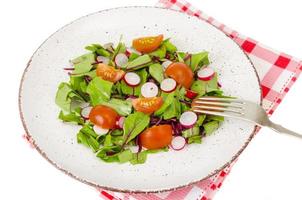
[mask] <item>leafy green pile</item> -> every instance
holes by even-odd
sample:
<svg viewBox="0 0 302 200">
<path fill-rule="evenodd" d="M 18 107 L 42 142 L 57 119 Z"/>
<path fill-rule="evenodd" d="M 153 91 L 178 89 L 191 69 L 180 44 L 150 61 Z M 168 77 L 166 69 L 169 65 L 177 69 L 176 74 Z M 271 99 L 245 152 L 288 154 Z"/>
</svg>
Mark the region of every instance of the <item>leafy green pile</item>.
<svg viewBox="0 0 302 200">
<path fill-rule="evenodd" d="M 161 64 L 165 61 L 169 60 L 173 62 L 184 62 L 195 72 L 202 67 L 209 64 L 208 53 L 204 51 L 199 53 L 193 54 L 177 51 L 176 46 L 171 43 L 169 39 L 165 39 L 157 50 L 147 54 L 141 54 L 134 51 L 130 53 L 126 52 L 127 48 L 123 42 L 119 42 L 116 47 L 106 45 L 106 47 L 99 44 L 93 44 L 85 48 L 90 52 L 71 60 L 73 68 L 66 70 L 72 70 L 69 74 L 69 82 L 63 82 L 59 85 L 55 101 L 60 108 L 59 118 L 64 122 L 74 123 L 83 126 L 77 134 L 77 141 L 82 144 L 92 149 L 96 156 L 106 162 L 117 162 L 122 163 L 129 162 L 132 164 L 140 164 L 145 162 L 148 154 L 163 151 L 168 151 L 167 147 L 162 149 L 154 150 L 142 150 L 137 141 L 137 137 L 143 130 L 156 124 L 171 124 L 175 135 L 181 135 L 187 139 L 187 143 L 201 143 L 201 138 L 206 135 L 209 135 L 219 127 L 219 123 L 223 121 L 223 117 L 199 115 L 197 123 L 192 128 L 186 129 L 181 126 L 178 121 L 180 114 L 190 109 L 191 99 L 185 96 L 187 91 L 184 87 L 178 86 L 176 90 L 170 93 L 161 92 L 160 96 L 164 99 L 163 105 L 154 113 L 150 115 L 135 111 L 130 100 L 125 100 L 129 97 L 141 97 L 140 87 L 150 79 L 158 84 L 165 78 L 164 70 Z M 106 135 L 99 135 L 94 131 L 92 123 L 81 116 L 82 108 L 88 105 L 92 106 L 101 105 L 105 105 L 112 108 L 121 116 L 126 116 L 124 123 L 123 129 L 118 129 L 110 130 Z M 141 80 L 140 85 L 133 88 L 127 85 L 124 80 L 113 83 L 96 76 L 97 56 L 107 57 L 109 66 L 117 67 L 114 61 L 115 56 L 120 53 L 128 53 L 129 62 L 120 68 L 125 71 L 134 71 L 140 76 Z M 215 77 L 209 81 L 203 81 L 195 79 L 190 89 L 198 94 L 198 97 L 207 95 L 216 96 L 224 95 L 218 86 L 217 77 L 215 73 Z M 139 151 L 135 153 L 131 152 L 131 148 L 139 146 Z"/>
</svg>

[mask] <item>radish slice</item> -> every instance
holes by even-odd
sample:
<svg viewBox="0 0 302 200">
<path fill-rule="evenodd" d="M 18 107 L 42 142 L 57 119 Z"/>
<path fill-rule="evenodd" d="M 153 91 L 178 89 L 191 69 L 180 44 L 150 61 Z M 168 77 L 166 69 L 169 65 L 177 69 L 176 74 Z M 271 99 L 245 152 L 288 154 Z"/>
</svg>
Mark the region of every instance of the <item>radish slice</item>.
<svg viewBox="0 0 302 200">
<path fill-rule="evenodd" d="M 125 118 L 126 117 L 120 117 L 118 121 L 117 122 L 118 127 L 122 129 L 123 127 L 124 122 Z"/>
<path fill-rule="evenodd" d="M 195 113 L 191 111 L 187 111 L 183 113 L 182 113 L 179 120 L 181 125 L 187 128 L 189 128 L 193 126 L 196 122 L 198 117 L 197 117 L 196 113 Z"/>
<path fill-rule="evenodd" d="M 197 75 L 200 80 L 207 81 L 211 80 L 214 76 L 215 75 L 215 71 L 211 68 L 210 67 L 206 67 L 201 69 L 197 72 Z"/>
<path fill-rule="evenodd" d="M 129 149 L 132 153 L 138 153 L 139 151 L 139 146 L 138 145 L 136 146 L 130 146 Z"/>
<path fill-rule="evenodd" d="M 125 74 L 124 79 L 127 84 L 132 87 L 134 87 L 138 85 L 139 85 L 140 81 L 141 81 L 140 76 L 133 72 L 129 72 Z"/>
<path fill-rule="evenodd" d="M 95 126 L 94 124 L 93 129 L 98 135 L 106 135 L 104 134 L 108 133 L 109 129 L 104 129 L 96 125 Z"/>
<path fill-rule="evenodd" d="M 170 64 L 172 64 L 172 61 L 168 60 L 166 62 L 165 60 L 162 64 L 162 66 L 164 70 L 167 69 Z"/>
<path fill-rule="evenodd" d="M 96 62 L 102 62 L 100 63 L 108 64 L 109 62 L 109 58 L 102 56 L 97 56 L 96 60 L 98 61 Z"/>
<path fill-rule="evenodd" d="M 142 53 L 138 51 L 133 48 L 127 48 L 126 50 L 126 54 L 129 54 L 130 57 L 130 54 L 134 53 L 140 55 L 142 55 Z"/>
<path fill-rule="evenodd" d="M 141 88 L 141 92 L 142 96 L 147 98 L 149 97 L 153 97 L 157 96 L 158 92 L 158 87 L 155 83 L 151 82 L 146 82 L 148 83 L 143 84 Z"/>
<path fill-rule="evenodd" d="M 197 92 L 190 90 L 186 90 L 186 92 L 185 96 L 191 99 L 193 99 L 199 94 Z"/>
<path fill-rule="evenodd" d="M 170 78 L 167 78 L 165 79 L 161 82 L 160 87 L 162 91 L 170 93 L 171 92 L 175 90 L 177 85 L 176 81 L 174 79 Z"/>
<path fill-rule="evenodd" d="M 112 43 L 107 43 L 103 45 L 103 48 L 107 49 L 112 48 L 114 44 Z"/>
<path fill-rule="evenodd" d="M 81 116 L 85 119 L 89 119 L 89 115 L 92 108 L 91 106 L 86 106 L 88 107 L 84 107 L 81 111 Z"/>
<path fill-rule="evenodd" d="M 177 151 L 178 151 L 184 148 L 186 143 L 186 141 L 184 137 L 180 136 L 177 136 L 173 138 L 171 142 L 171 145 L 172 149 L 176 150 Z"/>
<path fill-rule="evenodd" d="M 128 56 L 127 58 L 126 54 L 122 53 L 120 53 L 116 55 L 115 60 L 115 64 L 119 67 L 121 67 L 127 64 L 128 62 Z"/>
</svg>

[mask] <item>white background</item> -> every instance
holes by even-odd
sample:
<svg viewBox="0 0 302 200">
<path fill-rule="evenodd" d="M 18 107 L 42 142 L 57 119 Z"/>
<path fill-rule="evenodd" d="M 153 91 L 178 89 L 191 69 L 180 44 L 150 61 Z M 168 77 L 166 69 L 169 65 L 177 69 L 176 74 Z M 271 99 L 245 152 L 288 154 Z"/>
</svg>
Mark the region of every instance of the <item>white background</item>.
<svg viewBox="0 0 302 200">
<path fill-rule="evenodd" d="M 65 1 L 59 0 L 39 1 L 29 0 L 23 1 L 11 0 L 2 2 L 0 8 L 0 42 L 1 60 L 0 64 L 1 70 L 1 95 L 0 99 L 2 107 L 0 116 L 1 124 L 0 155 L 0 199 L 29 199 L 33 200 L 44 199 L 99 199 L 98 194 L 94 189 L 67 176 L 56 169 L 51 165 L 26 143 L 22 140 L 21 136 L 24 132 L 19 119 L 17 103 L 18 88 L 21 75 L 26 64 L 34 50 L 52 33 L 67 23 L 83 15 L 110 7 L 133 5 L 154 5 L 156 0 L 119 0 L 103 1 L 99 0 L 83 1 Z M 267 200 L 302 199 L 302 161 L 301 157 L 302 151 L 302 140 L 280 135 L 266 129 L 260 132 L 244 152 L 216 196 L 214 200 L 250 200 L 254 199 Z M 190 2 L 212 16 L 244 34 L 262 42 L 267 45 L 295 56 L 302 58 L 302 34 L 301 21 L 302 17 L 301 4 L 298 0 L 272 1 L 255 0 L 251 1 L 233 0 L 224 1 L 216 0 L 191 0 Z M 298 80 L 274 115 L 272 119 L 302 133 L 301 115 L 302 111 L 302 78 Z"/>
</svg>

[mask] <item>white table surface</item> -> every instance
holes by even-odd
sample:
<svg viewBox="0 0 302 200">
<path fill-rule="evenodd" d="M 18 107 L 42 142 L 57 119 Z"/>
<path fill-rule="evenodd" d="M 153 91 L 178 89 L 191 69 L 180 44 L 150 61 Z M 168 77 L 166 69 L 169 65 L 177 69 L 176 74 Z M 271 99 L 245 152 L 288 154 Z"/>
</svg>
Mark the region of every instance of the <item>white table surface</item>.
<svg viewBox="0 0 302 200">
<path fill-rule="evenodd" d="M 157 0 L 116 0 L 106 1 L 102 0 L 80 1 L 61 1 L 57 0 L 39 1 L 29 0 L 23 1 L 11 0 L 2 2 L 0 8 L 0 18 L 1 84 L 2 95 L 0 99 L 2 107 L 0 116 L 1 124 L 0 155 L 0 199 L 29 199 L 33 200 L 46 199 L 100 199 L 97 192 L 92 188 L 68 177 L 53 167 L 36 152 L 29 148 L 27 144 L 22 140 L 21 136 L 24 132 L 19 119 L 17 104 L 17 92 L 20 78 L 26 63 L 35 49 L 39 46 L 41 42 L 57 29 L 76 18 L 98 10 L 117 6 L 136 5 L 154 5 Z M 266 129 L 260 132 L 244 152 L 216 196 L 214 200 L 249 200 L 256 199 L 261 200 L 302 199 L 302 187 L 301 183 L 302 177 L 302 141 L 297 139 L 278 134 Z M 259 0 L 247 1 L 231 0 L 227 1 L 211 0 L 189 0 L 194 4 L 210 15 L 242 33 L 258 40 L 265 44 L 295 56 L 302 58 L 302 30 L 301 21 L 302 17 L 301 4 L 298 0 L 278 1 L 267 1 Z M 298 113 L 302 113 L 302 78 L 298 80 L 274 115 L 272 119 L 302 133 L 302 119 Z"/>
</svg>

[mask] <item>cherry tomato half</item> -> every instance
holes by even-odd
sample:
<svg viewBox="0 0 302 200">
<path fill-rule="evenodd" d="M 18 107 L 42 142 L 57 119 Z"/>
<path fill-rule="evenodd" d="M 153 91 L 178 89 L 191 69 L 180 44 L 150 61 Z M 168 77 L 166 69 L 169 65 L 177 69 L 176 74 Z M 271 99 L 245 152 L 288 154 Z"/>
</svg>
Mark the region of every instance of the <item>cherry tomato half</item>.
<svg viewBox="0 0 302 200">
<path fill-rule="evenodd" d="M 111 129 L 116 127 L 116 122 L 119 116 L 117 112 L 113 109 L 107 106 L 99 105 L 94 107 L 93 107 L 89 115 L 89 119 L 92 123 L 105 129 Z"/>
<path fill-rule="evenodd" d="M 160 125 L 158 126 L 154 126 L 145 130 L 144 132 L 139 135 L 139 139 L 142 146 L 148 149 L 159 149 L 167 146 L 171 143 L 172 137 L 172 126 L 170 125 Z"/>
<path fill-rule="evenodd" d="M 103 79 L 114 83 L 118 81 L 124 76 L 125 72 L 123 70 L 115 69 L 115 68 L 102 63 L 100 64 L 98 64 L 96 72 L 97 76 L 102 78 Z"/>
<path fill-rule="evenodd" d="M 163 40 L 163 36 L 162 34 L 157 36 L 146 37 L 138 38 L 133 40 L 132 45 L 136 50 L 142 53 L 149 53 L 157 49 L 160 45 Z"/>
<path fill-rule="evenodd" d="M 163 103 L 163 101 L 162 97 L 151 97 L 149 98 L 140 98 L 134 99 L 132 100 L 132 104 L 135 110 L 141 112 L 148 114 L 150 114 L 159 109 Z"/>
<path fill-rule="evenodd" d="M 188 89 L 191 85 L 193 81 L 193 73 L 191 69 L 185 64 L 180 62 L 176 62 L 169 65 L 167 69 L 165 70 L 165 74 L 170 77 L 174 79 L 177 83 L 183 86 Z"/>
</svg>

